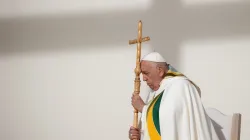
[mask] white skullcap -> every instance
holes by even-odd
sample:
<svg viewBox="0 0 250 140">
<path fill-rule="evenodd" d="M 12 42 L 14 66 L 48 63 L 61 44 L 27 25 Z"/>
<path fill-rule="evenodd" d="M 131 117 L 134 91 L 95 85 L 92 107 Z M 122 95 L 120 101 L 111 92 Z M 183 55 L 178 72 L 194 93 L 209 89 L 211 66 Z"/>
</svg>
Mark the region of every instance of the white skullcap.
<svg viewBox="0 0 250 140">
<path fill-rule="evenodd" d="M 147 61 L 158 62 L 166 62 L 166 60 L 157 52 L 152 52 L 144 56 L 141 60 Z"/>
</svg>

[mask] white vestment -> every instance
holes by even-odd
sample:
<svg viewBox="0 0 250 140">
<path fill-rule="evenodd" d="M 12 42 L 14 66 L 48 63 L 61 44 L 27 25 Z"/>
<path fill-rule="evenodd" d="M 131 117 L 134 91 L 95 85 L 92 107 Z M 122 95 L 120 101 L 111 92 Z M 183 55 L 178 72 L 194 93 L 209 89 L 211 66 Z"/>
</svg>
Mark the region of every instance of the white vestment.
<svg viewBox="0 0 250 140">
<path fill-rule="evenodd" d="M 147 127 L 147 113 L 148 107 L 153 98 L 160 94 L 164 90 L 161 101 L 159 111 L 159 122 L 160 126 L 161 140 L 219 140 L 217 136 L 213 125 L 210 119 L 206 113 L 204 109 L 197 89 L 186 77 L 182 76 L 178 76 L 162 80 L 160 87 L 157 91 L 150 93 L 149 102 L 147 105 L 145 105 L 142 111 L 140 124 L 141 130 L 141 140 L 150 140 L 150 138 Z"/>
</svg>

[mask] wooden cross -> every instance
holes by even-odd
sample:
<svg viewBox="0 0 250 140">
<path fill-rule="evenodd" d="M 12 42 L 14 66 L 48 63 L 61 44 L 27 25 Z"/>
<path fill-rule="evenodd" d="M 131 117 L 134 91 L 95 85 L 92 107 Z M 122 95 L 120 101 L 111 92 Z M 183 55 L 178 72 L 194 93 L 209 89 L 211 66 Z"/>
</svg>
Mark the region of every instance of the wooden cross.
<svg viewBox="0 0 250 140">
<path fill-rule="evenodd" d="M 129 40 L 129 45 L 134 44 L 138 43 L 137 44 L 137 52 L 136 63 L 136 67 L 134 71 L 136 76 L 135 78 L 134 85 L 134 94 L 139 94 L 140 92 L 140 76 L 141 70 L 140 66 L 141 50 L 141 43 L 144 42 L 151 40 L 149 39 L 151 38 L 147 37 L 142 38 L 142 24 L 141 19 L 138 24 L 138 35 L 137 39 L 131 40 Z M 134 118 L 133 125 L 136 129 L 138 126 L 138 110 L 134 109 Z"/>
<path fill-rule="evenodd" d="M 141 42 L 145 42 L 150 40 L 150 37 L 147 36 L 147 37 L 142 38 L 142 24 L 141 19 L 138 24 L 138 35 L 137 39 L 131 40 L 129 40 L 129 45 L 139 43 L 137 44 L 141 44 Z"/>
</svg>

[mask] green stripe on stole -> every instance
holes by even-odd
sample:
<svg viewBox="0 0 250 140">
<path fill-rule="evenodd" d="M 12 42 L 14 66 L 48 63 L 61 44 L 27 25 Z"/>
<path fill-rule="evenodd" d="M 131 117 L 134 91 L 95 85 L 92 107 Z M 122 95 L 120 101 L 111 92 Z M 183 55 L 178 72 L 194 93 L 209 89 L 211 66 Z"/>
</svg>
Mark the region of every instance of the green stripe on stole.
<svg viewBox="0 0 250 140">
<path fill-rule="evenodd" d="M 151 140 L 160 140 L 161 136 L 160 128 L 159 117 L 159 110 L 161 101 L 164 91 L 162 91 L 159 95 L 155 97 L 151 103 L 147 111 L 147 120 L 148 132 Z"/>
</svg>

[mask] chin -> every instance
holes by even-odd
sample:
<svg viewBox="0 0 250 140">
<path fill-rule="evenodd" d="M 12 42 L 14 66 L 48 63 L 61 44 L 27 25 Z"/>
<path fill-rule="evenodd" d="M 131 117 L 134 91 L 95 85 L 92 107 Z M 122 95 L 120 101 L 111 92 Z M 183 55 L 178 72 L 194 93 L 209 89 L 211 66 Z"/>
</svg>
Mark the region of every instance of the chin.
<svg viewBox="0 0 250 140">
<path fill-rule="evenodd" d="M 150 89 L 153 90 L 154 90 L 154 87 L 153 86 L 149 86 Z"/>
</svg>

